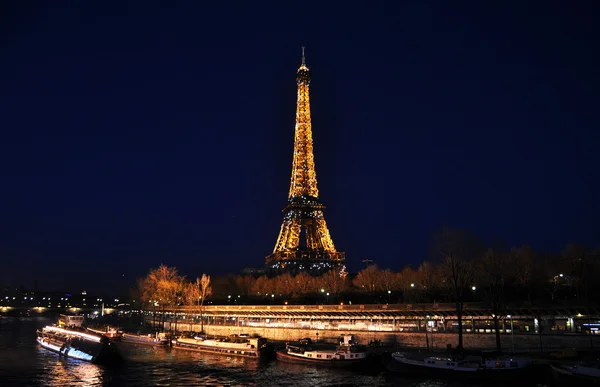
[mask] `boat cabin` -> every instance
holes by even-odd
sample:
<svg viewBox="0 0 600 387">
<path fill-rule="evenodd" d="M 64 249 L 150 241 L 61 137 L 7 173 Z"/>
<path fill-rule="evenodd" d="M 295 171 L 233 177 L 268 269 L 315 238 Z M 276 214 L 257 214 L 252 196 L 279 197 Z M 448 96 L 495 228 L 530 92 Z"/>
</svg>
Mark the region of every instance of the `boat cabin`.
<svg viewBox="0 0 600 387">
<path fill-rule="evenodd" d="M 59 327 L 68 327 L 66 328 L 73 327 L 81 327 L 83 323 L 84 319 L 84 316 L 69 315 L 65 315 L 61 314 L 59 318 L 58 323 Z"/>
<path fill-rule="evenodd" d="M 358 345 L 358 342 L 356 340 L 354 335 L 352 334 L 345 334 L 347 335 L 342 335 L 342 337 L 340 341 L 340 345 L 341 345 L 349 346 Z"/>
</svg>

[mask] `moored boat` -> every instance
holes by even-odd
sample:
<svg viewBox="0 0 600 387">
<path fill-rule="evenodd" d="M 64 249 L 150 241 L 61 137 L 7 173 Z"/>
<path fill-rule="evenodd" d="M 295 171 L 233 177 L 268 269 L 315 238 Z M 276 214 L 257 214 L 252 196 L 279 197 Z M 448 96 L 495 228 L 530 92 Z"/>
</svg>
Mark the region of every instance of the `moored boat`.
<svg viewBox="0 0 600 387">
<path fill-rule="evenodd" d="M 565 385 L 589 385 L 591 384 L 600 386 L 600 368 L 598 364 L 594 365 L 572 365 L 560 364 L 556 362 L 552 362 L 550 365 L 554 379 L 559 383 Z"/>
<path fill-rule="evenodd" d="M 533 363 L 532 359 L 522 358 L 517 358 L 502 356 L 489 357 L 485 358 L 478 356 L 469 356 L 462 358 L 441 355 L 433 356 L 420 353 L 410 353 L 396 352 L 392 354 L 392 366 L 387 368 L 393 371 L 414 372 L 425 372 L 450 373 L 460 375 L 476 375 L 476 377 L 486 376 L 496 377 L 500 375 L 514 375 L 516 371 L 522 371 L 530 368 Z"/>
<path fill-rule="evenodd" d="M 37 331 L 37 341 L 42 347 L 57 353 L 61 356 L 98 363 L 111 363 L 123 361 L 120 354 L 108 338 L 97 334 L 89 333 L 78 327 L 47 326 Z"/>
<path fill-rule="evenodd" d="M 122 333 L 121 337 L 121 341 L 125 343 L 129 343 L 146 345 L 157 346 L 169 346 L 169 338 L 163 333 L 149 334 L 145 335 L 135 334 Z"/>
<path fill-rule="evenodd" d="M 230 355 L 258 358 L 266 355 L 270 347 L 267 342 L 267 338 L 257 337 L 239 337 L 235 336 L 222 339 L 208 339 L 197 336 L 193 338 L 183 337 L 172 340 L 173 348 L 207 352 Z"/>
<path fill-rule="evenodd" d="M 419 372 L 430 372 L 434 371 L 441 372 L 451 372 L 470 373 L 478 371 L 480 365 L 475 363 L 448 356 L 423 356 L 418 353 L 411 354 L 411 353 L 396 352 L 391 355 L 395 366 L 399 366 L 399 368 L 395 368 L 392 370 L 397 370 Z"/>
<path fill-rule="evenodd" d="M 285 348 L 277 351 L 276 354 L 279 361 L 289 362 L 335 366 L 349 366 L 364 362 L 367 358 L 367 353 L 365 347 L 358 344 L 355 340 L 353 335 L 344 335 L 340 345 L 333 349 L 314 349 L 307 345 L 301 345 L 297 346 L 287 344 Z"/>
</svg>

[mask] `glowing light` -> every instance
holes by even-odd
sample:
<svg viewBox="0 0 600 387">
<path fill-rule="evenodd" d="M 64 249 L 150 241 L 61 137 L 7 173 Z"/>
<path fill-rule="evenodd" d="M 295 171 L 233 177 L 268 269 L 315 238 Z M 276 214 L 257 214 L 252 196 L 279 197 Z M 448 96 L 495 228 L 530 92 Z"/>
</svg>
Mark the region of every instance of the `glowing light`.
<svg viewBox="0 0 600 387">
<path fill-rule="evenodd" d="M 88 339 L 93 341 L 100 342 L 101 338 L 96 336 L 84 333 L 83 332 L 73 331 L 57 327 L 49 326 L 45 328 L 45 329 L 49 331 L 52 331 L 69 335 L 74 336 L 76 336 Z"/>
<path fill-rule="evenodd" d="M 305 64 L 303 54 L 303 63 L 298 69 L 296 78 L 297 86 L 297 101 L 293 159 L 287 206 L 284 210 L 285 214 L 272 256 L 267 257 L 267 264 L 271 264 L 270 260 L 298 259 L 301 255 L 299 250 L 301 230 L 304 227 L 306 238 L 306 249 L 314 253 L 307 256 L 302 256 L 302 259 L 320 257 L 316 259 L 322 259 L 344 261 L 344 254 L 336 251 L 323 214 L 324 207 L 319 200 L 313 149 L 313 140 L 311 120 L 309 88 L 311 77 L 310 71 Z M 320 269 L 331 266 L 321 265 L 317 267 L 313 265 L 312 269 Z"/>
</svg>

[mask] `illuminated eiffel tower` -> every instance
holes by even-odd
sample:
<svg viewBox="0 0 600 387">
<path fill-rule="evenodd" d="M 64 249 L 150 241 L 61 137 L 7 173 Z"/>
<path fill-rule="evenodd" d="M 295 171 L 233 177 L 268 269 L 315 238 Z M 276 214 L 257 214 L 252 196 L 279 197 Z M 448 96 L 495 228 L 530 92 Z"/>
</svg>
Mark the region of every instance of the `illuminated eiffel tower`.
<svg viewBox="0 0 600 387">
<path fill-rule="evenodd" d="M 302 63 L 297 72 L 296 78 L 297 88 L 297 104 L 292 173 L 287 205 L 283 210 L 284 218 L 276 244 L 272 254 L 266 257 L 267 272 L 274 273 L 285 271 L 293 273 L 304 271 L 317 275 L 335 268 L 345 272 L 345 254 L 336 250 L 325 221 L 323 211 L 326 207 L 320 202 L 315 169 L 310 111 L 309 90 L 311 75 L 309 68 L 305 65 L 304 47 L 302 47 Z"/>
</svg>

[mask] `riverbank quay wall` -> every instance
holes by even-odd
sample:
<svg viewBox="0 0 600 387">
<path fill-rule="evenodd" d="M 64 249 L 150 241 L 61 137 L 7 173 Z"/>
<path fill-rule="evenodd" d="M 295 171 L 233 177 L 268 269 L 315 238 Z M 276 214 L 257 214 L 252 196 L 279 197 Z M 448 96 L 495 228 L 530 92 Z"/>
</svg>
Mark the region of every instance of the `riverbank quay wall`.
<svg viewBox="0 0 600 387">
<path fill-rule="evenodd" d="M 201 314 L 204 321 L 204 330 L 207 334 L 223 336 L 234 334 L 258 334 L 271 340 L 284 341 L 295 341 L 301 338 L 308 337 L 315 341 L 337 342 L 342 334 L 353 333 L 363 344 L 378 341 L 387 346 L 425 348 L 446 349 L 449 343 L 454 348 L 458 342 L 458 330 L 454 304 L 437 304 L 334 305 L 212 305 L 204 307 Z M 509 306 L 500 320 L 499 329 L 502 345 L 505 350 L 526 351 L 545 351 L 566 348 L 588 349 L 600 347 L 600 336 L 597 331 L 600 326 L 600 306 L 571 306 L 567 305 L 535 306 L 522 304 Z M 466 304 L 463 320 L 464 346 L 469 348 L 492 349 L 496 347 L 494 326 L 491 314 L 483 303 Z M 190 331 L 200 332 L 201 328 L 198 308 L 185 307 L 165 315 L 162 323 L 167 330 Z"/>
</svg>

